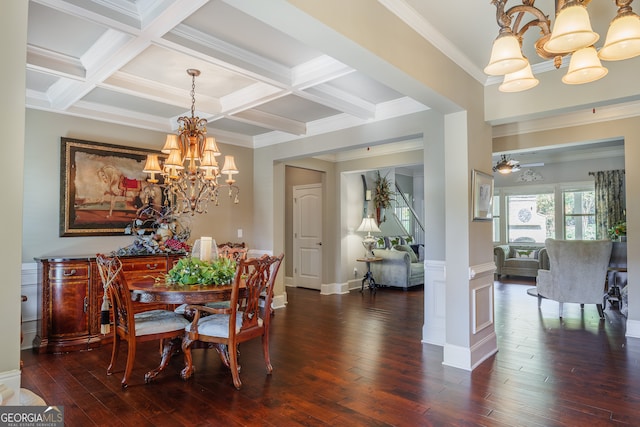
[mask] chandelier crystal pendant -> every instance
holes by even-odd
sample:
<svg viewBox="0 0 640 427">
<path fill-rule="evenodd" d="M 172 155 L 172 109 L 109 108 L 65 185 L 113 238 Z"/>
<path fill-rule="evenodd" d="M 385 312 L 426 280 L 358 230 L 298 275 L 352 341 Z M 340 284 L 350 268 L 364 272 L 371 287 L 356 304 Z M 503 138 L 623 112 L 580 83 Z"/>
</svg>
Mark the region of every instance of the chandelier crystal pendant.
<svg viewBox="0 0 640 427">
<path fill-rule="evenodd" d="M 535 0 L 521 0 L 522 4 L 506 8 L 507 0 L 491 0 L 496 7 L 496 20 L 499 27 L 499 34 L 494 42 L 489 63 L 484 71 L 489 75 L 505 75 L 504 83 L 499 86 L 499 90 L 505 92 L 516 92 L 526 90 L 536 86 L 538 82 L 528 68 L 528 62 L 522 53 L 522 43 L 524 34 L 531 28 L 538 27 L 541 35 L 535 43 L 535 51 L 542 59 L 553 59 L 555 68 L 561 68 L 563 56 L 571 55 L 569 71 L 562 81 L 568 84 L 580 84 L 592 82 L 607 75 L 607 69 L 601 65 L 600 60 L 610 61 L 627 59 L 640 55 L 640 16 L 633 12 L 630 5 L 633 0 L 613 0 L 618 10 L 609 27 L 604 45 L 598 52 L 593 44 L 600 40 L 600 35 L 592 30 L 587 7 L 591 0 L 555 0 L 556 10 L 555 22 L 552 30 L 550 18 L 534 5 Z M 527 22 L 522 21 L 528 14 L 534 18 Z"/>
<path fill-rule="evenodd" d="M 221 155 L 214 137 L 207 137 L 206 119 L 195 116 L 195 77 L 200 76 L 200 71 L 195 69 L 188 69 L 187 73 L 192 77 L 191 100 L 191 117 L 183 116 L 178 118 L 179 127 L 178 134 L 169 134 L 161 151 L 167 155 L 162 168 L 157 155 L 148 155 L 143 171 L 150 174 L 148 181 L 153 185 L 159 185 L 163 188 L 164 196 L 164 203 L 174 215 L 206 213 L 209 201 L 219 206 L 218 193 L 222 187 L 228 188 L 228 196 L 233 199 L 236 205 L 239 201 L 239 189 L 235 184 L 234 175 L 239 173 L 233 156 L 227 155 L 221 170 L 216 159 Z M 222 185 L 218 180 L 223 174 L 228 176 Z M 160 174 L 164 181 L 159 184 L 155 174 Z"/>
</svg>

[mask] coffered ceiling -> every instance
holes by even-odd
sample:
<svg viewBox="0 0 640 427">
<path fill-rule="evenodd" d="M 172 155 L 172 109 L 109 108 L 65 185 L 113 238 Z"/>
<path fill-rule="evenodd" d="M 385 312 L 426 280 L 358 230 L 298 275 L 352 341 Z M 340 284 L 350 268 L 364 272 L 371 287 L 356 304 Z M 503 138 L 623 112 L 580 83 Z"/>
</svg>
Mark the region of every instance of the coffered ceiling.
<svg viewBox="0 0 640 427">
<path fill-rule="evenodd" d="M 27 107 L 168 132 L 176 128 L 178 117 L 187 114 L 191 106 L 191 78 L 185 70 L 192 68 L 200 70 L 202 74 L 195 79 L 196 114 L 207 119 L 209 132 L 223 142 L 251 147 L 272 144 L 426 109 L 423 105 L 320 51 L 306 45 L 224 1 L 212 0 L 31 0 L 29 7 L 27 82 Z"/>
<path fill-rule="evenodd" d="M 282 0 L 29 0 L 27 67 L 27 107 L 166 132 L 175 131 L 178 117 L 188 113 L 191 106 L 191 77 L 185 72 L 189 68 L 200 69 L 201 75 L 195 79 L 196 114 L 207 119 L 209 132 L 222 142 L 255 148 L 417 112 L 430 108 L 415 100 L 422 99 L 417 93 L 401 93 L 391 88 L 400 86 L 381 83 L 367 67 L 349 61 L 349 55 L 342 55 L 340 61 L 326 53 L 336 51 L 335 40 L 319 26 L 297 28 L 298 33 L 305 32 L 307 41 L 313 39 L 312 47 L 287 30 L 306 23 L 291 15 L 292 5 Z M 495 9 L 488 1 L 460 0 L 452 13 L 452 2 L 424 0 L 377 0 L 445 53 L 482 84 L 488 80 L 482 72 L 497 32 Z M 589 5 L 595 31 L 604 29 L 615 12 L 615 5 L 599 0 Z M 535 5 L 552 14 L 554 0 L 538 0 Z M 534 63 L 542 61 L 531 53 L 529 59 Z"/>
</svg>

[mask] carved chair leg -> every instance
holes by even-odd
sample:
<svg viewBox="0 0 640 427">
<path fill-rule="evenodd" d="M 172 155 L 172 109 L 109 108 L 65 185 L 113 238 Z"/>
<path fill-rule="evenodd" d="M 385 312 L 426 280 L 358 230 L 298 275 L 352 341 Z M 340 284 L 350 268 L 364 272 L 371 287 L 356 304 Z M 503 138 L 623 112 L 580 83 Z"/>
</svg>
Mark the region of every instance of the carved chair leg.
<svg viewBox="0 0 640 427">
<path fill-rule="evenodd" d="M 124 389 L 128 387 L 128 380 L 133 369 L 134 361 L 135 361 L 136 347 L 135 338 L 131 337 L 133 339 L 128 341 L 128 351 L 126 365 L 124 374 L 121 383 L 121 387 Z"/>
<path fill-rule="evenodd" d="M 269 347 L 269 343 L 268 334 L 264 333 L 262 337 L 262 341 L 264 357 L 267 371 L 268 374 L 271 374 L 273 369 L 270 360 Z"/>
<path fill-rule="evenodd" d="M 112 354 L 111 358 L 110 363 L 107 368 L 107 375 L 112 375 L 115 364 L 119 350 L 120 342 L 120 338 L 117 334 L 117 331 L 114 331 L 113 343 L 112 350 Z"/>
<path fill-rule="evenodd" d="M 238 354 L 236 344 L 232 350 L 228 352 L 229 356 L 230 370 L 231 370 L 234 386 L 239 390 L 242 384 L 239 375 Z"/>
<path fill-rule="evenodd" d="M 184 358 L 185 366 L 181 372 L 181 378 L 184 380 L 190 378 L 195 371 L 195 367 L 193 365 L 191 350 L 191 347 L 194 341 L 185 336 L 182 341 L 182 350 Z"/>
</svg>

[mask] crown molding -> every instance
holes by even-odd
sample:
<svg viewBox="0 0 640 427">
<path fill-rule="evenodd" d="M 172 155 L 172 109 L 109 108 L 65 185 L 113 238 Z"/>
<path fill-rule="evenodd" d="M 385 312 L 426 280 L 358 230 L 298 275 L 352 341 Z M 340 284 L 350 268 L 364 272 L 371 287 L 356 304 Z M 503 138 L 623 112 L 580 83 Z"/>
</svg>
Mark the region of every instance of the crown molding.
<svg viewBox="0 0 640 427">
<path fill-rule="evenodd" d="M 636 101 L 633 102 L 623 103 L 595 108 L 584 109 L 579 111 L 542 118 L 530 120 L 526 120 L 500 125 L 492 126 L 493 138 L 503 137 L 536 132 L 552 130 L 561 128 L 591 124 L 640 116 L 640 102 Z"/>
</svg>

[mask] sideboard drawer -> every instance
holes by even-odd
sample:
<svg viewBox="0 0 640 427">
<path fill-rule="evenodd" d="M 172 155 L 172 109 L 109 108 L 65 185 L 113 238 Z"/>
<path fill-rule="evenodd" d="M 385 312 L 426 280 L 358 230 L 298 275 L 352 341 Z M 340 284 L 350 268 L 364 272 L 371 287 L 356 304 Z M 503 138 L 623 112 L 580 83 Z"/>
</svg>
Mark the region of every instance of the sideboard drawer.
<svg viewBox="0 0 640 427">
<path fill-rule="evenodd" d="M 88 279 L 90 275 L 90 267 L 89 263 L 85 261 L 86 262 L 76 262 L 72 263 L 66 262 L 50 262 L 48 270 L 48 275 L 50 280 L 75 280 Z"/>
</svg>

